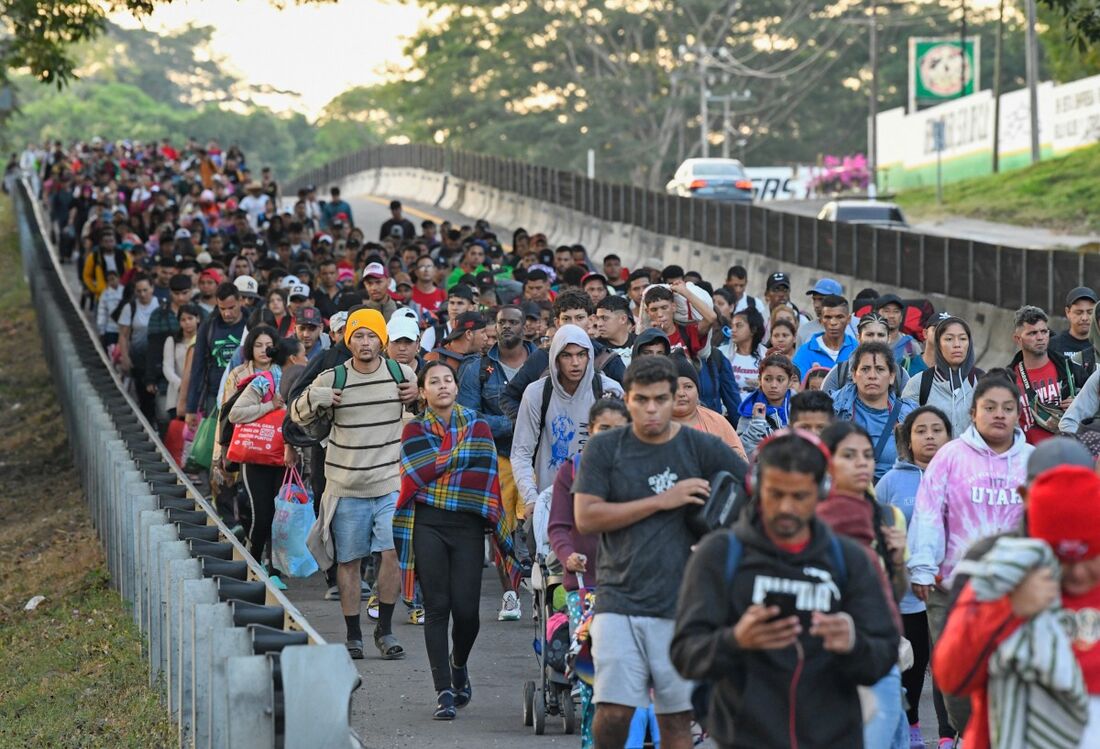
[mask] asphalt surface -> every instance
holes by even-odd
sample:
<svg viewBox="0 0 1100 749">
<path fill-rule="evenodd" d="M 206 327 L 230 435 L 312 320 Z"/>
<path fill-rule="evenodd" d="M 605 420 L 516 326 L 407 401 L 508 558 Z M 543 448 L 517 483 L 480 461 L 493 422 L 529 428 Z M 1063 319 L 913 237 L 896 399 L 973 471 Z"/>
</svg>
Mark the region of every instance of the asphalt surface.
<svg viewBox="0 0 1100 749">
<path fill-rule="evenodd" d="M 579 746 L 579 736 L 563 736 L 560 719 L 549 718 L 546 736 L 535 737 L 532 729 L 523 727 L 521 717 L 523 683 L 539 675 L 531 644 L 537 634 L 530 616 L 530 594 L 522 594 L 523 615 L 520 621 L 497 622 L 502 592 L 494 569 L 484 570 L 481 601 L 481 631 L 469 662 L 474 698 L 453 723 L 431 721 L 435 700 L 421 627 L 408 623 L 406 607 L 399 603 L 394 615 L 395 632 L 408 654 L 402 661 L 381 661 L 369 638 L 372 628 L 364 610 L 362 617 L 367 652 L 364 660 L 354 662 L 363 678 L 363 685 L 352 698 L 352 724 L 369 747 L 376 749 L 434 749 L 446 747 L 512 747 Z M 345 628 L 338 602 L 323 600 L 324 579 L 318 574 L 306 580 L 287 580 L 289 596 L 307 619 L 329 642 L 344 642 Z M 377 236 L 379 226 L 389 217 L 389 196 L 348 195 L 356 223 L 364 228 L 368 238 Z M 471 224 L 477 218 L 440 210 L 426 203 L 404 200 L 406 216 L 417 225 L 425 218 Z M 934 748 L 937 737 L 929 680 L 927 679 L 920 710 L 926 743 Z M 510 237 L 512 228 L 492 226 L 501 237 Z M 552 241 L 570 241 L 570 237 L 553 237 Z M 526 227 L 533 232 L 540 227 Z"/>
</svg>

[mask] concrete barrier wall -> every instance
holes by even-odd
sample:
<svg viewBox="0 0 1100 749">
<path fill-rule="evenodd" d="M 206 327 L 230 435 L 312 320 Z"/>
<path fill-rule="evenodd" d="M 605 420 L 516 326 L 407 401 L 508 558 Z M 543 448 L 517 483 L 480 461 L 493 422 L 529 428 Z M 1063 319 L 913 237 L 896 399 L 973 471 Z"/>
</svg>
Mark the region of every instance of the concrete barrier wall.
<svg viewBox="0 0 1100 749">
<path fill-rule="evenodd" d="M 765 277 L 781 269 L 792 278 L 792 301 L 801 308 L 810 308 L 805 293 L 824 274 L 816 269 L 783 263 L 773 258 L 735 248 L 719 247 L 651 232 L 632 225 L 600 220 L 573 210 L 439 173 L 421 169 L 385 167 L 361 172 L 336 181 L 345 195 L 367 194 L 425 202 L 475 218 L 486 218 L 496 225 L 545 232 L 553 244 L 582 243 L 595 259 L 612 252 L 621 256 L 626 267 L 678 265 L 698 271 L 715 286 L 723 284 L 728 267 L 740 263 L 750 272 L 750 289 L 761 292 Z M 978 365 L 986 369 L 1006 365 L 1014 354 L 1013 311 L 956 297 L 923 294 L 919 289 L 872 284 L 846 275 L 832 275 L 843 285 L 845 295 L 852 299 L 860 289 L 871 285 L 881 293 L 893 292 L 907 298 L 929 297 L 938 311 L 946 311 L 968 320 L 972 325 Z M 1052 320 L 1052 328 L 1065 323 Z"/>
</svg>

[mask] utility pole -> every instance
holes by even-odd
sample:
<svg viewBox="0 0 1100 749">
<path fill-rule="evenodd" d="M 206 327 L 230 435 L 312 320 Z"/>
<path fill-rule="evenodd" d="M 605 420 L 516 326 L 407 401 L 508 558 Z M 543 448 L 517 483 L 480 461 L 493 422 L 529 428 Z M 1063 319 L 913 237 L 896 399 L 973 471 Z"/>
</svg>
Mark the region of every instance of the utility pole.
<svg viewBox="0 0 1100 749">
<path fill-rule="evenodd" d="M 1036 22 L 1036 11 L 1035 0 L 1026 0 L 1027 16 L 1026 50 L 1026 74 L 1029 93 L 1031 163 L 1035 165 L 1040 159 L 1040 143 L 1039 120 L 1037 88 L 1038 67 L 1037 37 L 1035 28 Z"/>
<path fill-rule="evenodd" d="M 878 56 L 877 33 L 877 0 L 871 0 L 870 5 L 871 16 L 869 34 L 871 76 L 869 104 L 868 160 L 869 172 L 868 195 L 873 198 L 877 196 L 877 110 L 878 88 Z"/>
<path fill-rule="evenodd" d="M 722 102 L 723 106 L 723 129 L 722 158 L 730 158 L 730 141 L 731 125 L 730 104 L 731 102 L 730 97 L 725 97 Z"/>
<path fill-rule="evenodd" d="M 960 85 L 959 98 L 965 97 L 965 91 L 967 78 L 968 58 L 966 54 L 967 25 L 966 10 L 966 0 L 961 0 L 960 42 Z M 975 85 L 975 93 L 978 89 L 980 85 Z"/>
<path fill-rule="evenodd" d="M 999 7 L 994 59 L 993 84 L 994 111 L 993 134 L 992 173 L 999 173 L 999 131 L 1001 110 L 1000 102 L 1002 83 L 1002 63 L 1004 20 L 1004 10 L 1005 0 L 999 0 Z"/>
<path fill-rule="evenodd" d="M 701 42 L 698 46 L 698 55 L 700 82 L 700 139 L 701 147 L 700 154 L 704 158 L 709 157 L 709 145 L 708 141 L 709 129 L 708 95 L 707 84 L 707 68 L 708 50 Z"/>
</svg>

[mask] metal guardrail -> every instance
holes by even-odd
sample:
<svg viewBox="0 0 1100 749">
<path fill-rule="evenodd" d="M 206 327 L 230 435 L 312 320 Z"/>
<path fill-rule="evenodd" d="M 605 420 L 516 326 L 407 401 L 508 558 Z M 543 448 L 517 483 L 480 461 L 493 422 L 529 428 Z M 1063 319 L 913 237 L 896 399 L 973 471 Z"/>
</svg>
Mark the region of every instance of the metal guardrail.
<svg viewBox="0 0 1100 749">
<path fill-rule="evenodd" d="M 438 172 L 575 211 L 601 220 L 625 223 L 648 231 L 775 258 L 777 270 L 783 262 L 853 277 L 870 285 L 878 283 L 1015 309 L 1025 304 L 1037 305 L 1054 314 L 1061 309 L 1061 292 L 1100 277 L 1100 253 L 1065 250 L 1030 249 L 863 225 L 824 221 L 754 205 L 734 204 L 675 196 L 623 184 L 591 179 L 577 173 L 518 161 L 429 145 L 390 145 L 369 147 L 299 176 L 289 186 L 291 194 L 304 184 L 324 185 L 355 173 L 387 167 L 420 169 Z"/>
<path fill-rule="evenodd" d="M 31 292 L 44 349 L 63 414 L 72 452 L 95 526 L 105 548 L 111 584 L 132 607 L 133 618 L 143 635 L 150 685 L 158 688 L 171 717 L 178 723 L 179 746 L 247 749 L 326 747 L 345 749 L 362 745 L 349 725 L 350 697 L 361 681 L 343 645 L 326 643 L 282 592 L 268 584 L 262 568 L 220 520 L 214 509 L 176 465 L 114 371 L 94 331 L 70 295 L 40 207 L 23 182 L 15 196 L 24 270 Z"/>
</svg>

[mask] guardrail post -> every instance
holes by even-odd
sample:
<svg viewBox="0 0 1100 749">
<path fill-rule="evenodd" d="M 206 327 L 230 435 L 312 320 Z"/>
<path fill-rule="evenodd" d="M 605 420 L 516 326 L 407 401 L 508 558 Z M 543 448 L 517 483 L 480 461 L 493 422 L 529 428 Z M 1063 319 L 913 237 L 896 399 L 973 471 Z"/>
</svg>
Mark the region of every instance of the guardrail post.
<svg viewBox="0 0 1100 749">
<path fill-rule="evenodd" d="M 180 651 L 177 690 L 179 697 L 179 729 L 180 745 L 189 746 L 195 738 L 194 698 L 198 692 L 199 672 L 201 668 L 198 664 L 200 656 L 209 657 L 209 649 L 200 646 L 200 642 L 207 643 L 211 632 L 204 628 L 196 638 L 196 619 L 198 606 L 218 603 L 216 585 L 213 580 L 199 577 L 201 579 L 184 579 L 183 584 L 179 626 L 179 647 Z M 201 563 L 196 559 L 192 560 L 197 568 Z"/>
<path fill-rule="evenodd" d="M 191 697 L 191 727 L 194 746 L 198 749 L 209 749 L 214 746 L 215 729 L 214 725 L 215 703 L 222 704 L 222 692 L 218 692 L 219 699 L 215 701 L 214 661 L 217 641 L 223 632 L 233 631 L 232 613 L 229 604 L 217 602 L 216 584 L 209 579 L 201 581 L 190 581 L 191 586 L 198 582 L 209 583 L 206 589 L 213 592 L 213 600 L 195 606 L 191 624 L 191 635 L 194 645 L 193 668 L 193 689 Z"/>
<path fill-rule="evenodd" d="M 227 658 L 227 683 L 226 696 L 228 708 L 229 746 L 239 749 L 269 749 L 275 743 L 274 716 L 274 692 L 271 660 L 265 655 L 246 655 Z"/>
<path fill-rule="evenodd" d="M 150 599 L 149 577 L 151 540 L 153 536 L 152 528 L 167 528 L 167 513 L 162 510 L 154 509 L 140 512 L 138 531 L 136 542 L 137 548 L 136 558 L 138 566 L 136 578 L 136 589 L 137 595 L 134 607 L 134 620 L 145 636 L 147 649 L 151 640 L 149 619 Z"/>
<path fill-rule="evenodd" d="M 230 702 L 228 664 L 231 658 L 236 657 L 249 656 L 251 652 L 251 639 L 247 629 L 236 627 L 214 630 L 214 644 L 211 661 L 212 737 L 211 746 L 216 748 L 232 746 L 236 749 L 236 745 L 230 743 L 231 738 L 230 715 L 236 716 L 238 712 L 244 709 L 246 705 Z M 234 729 L 233 736 L 237 735 L 238 731 Z"/>
<path fill-rule="evenodd" d="M 309 746 L 318 749 L 346 749 L 348 743 L 347 730 L 339 730 L 349 722 L 350 695 L 360 682 L 359 674 L 342 645 L 332 644 L 323 646 L 289 646 L 281 651 L 280 658 L 284 703 L 284 739 L 286 747 Z"/>
<path fill-rule="evenodd" d="M 182 559 L 174 559 L 169 562 L 166 574 L 166 611 L 167 653 L 166 683 L 167 687 L 167 702 L 170 712 L 177 721 L 182 721 L 183 704 L 180 693 L 182 664 L 184 653 L 183 623 L 185 602 L 183 589 L 186 581 L 199 581 L 202 575 L 201 566 L 198 560 L 189 557 Z M 187 652 L 188 660 L 191 652 Z"/>
</svg>

